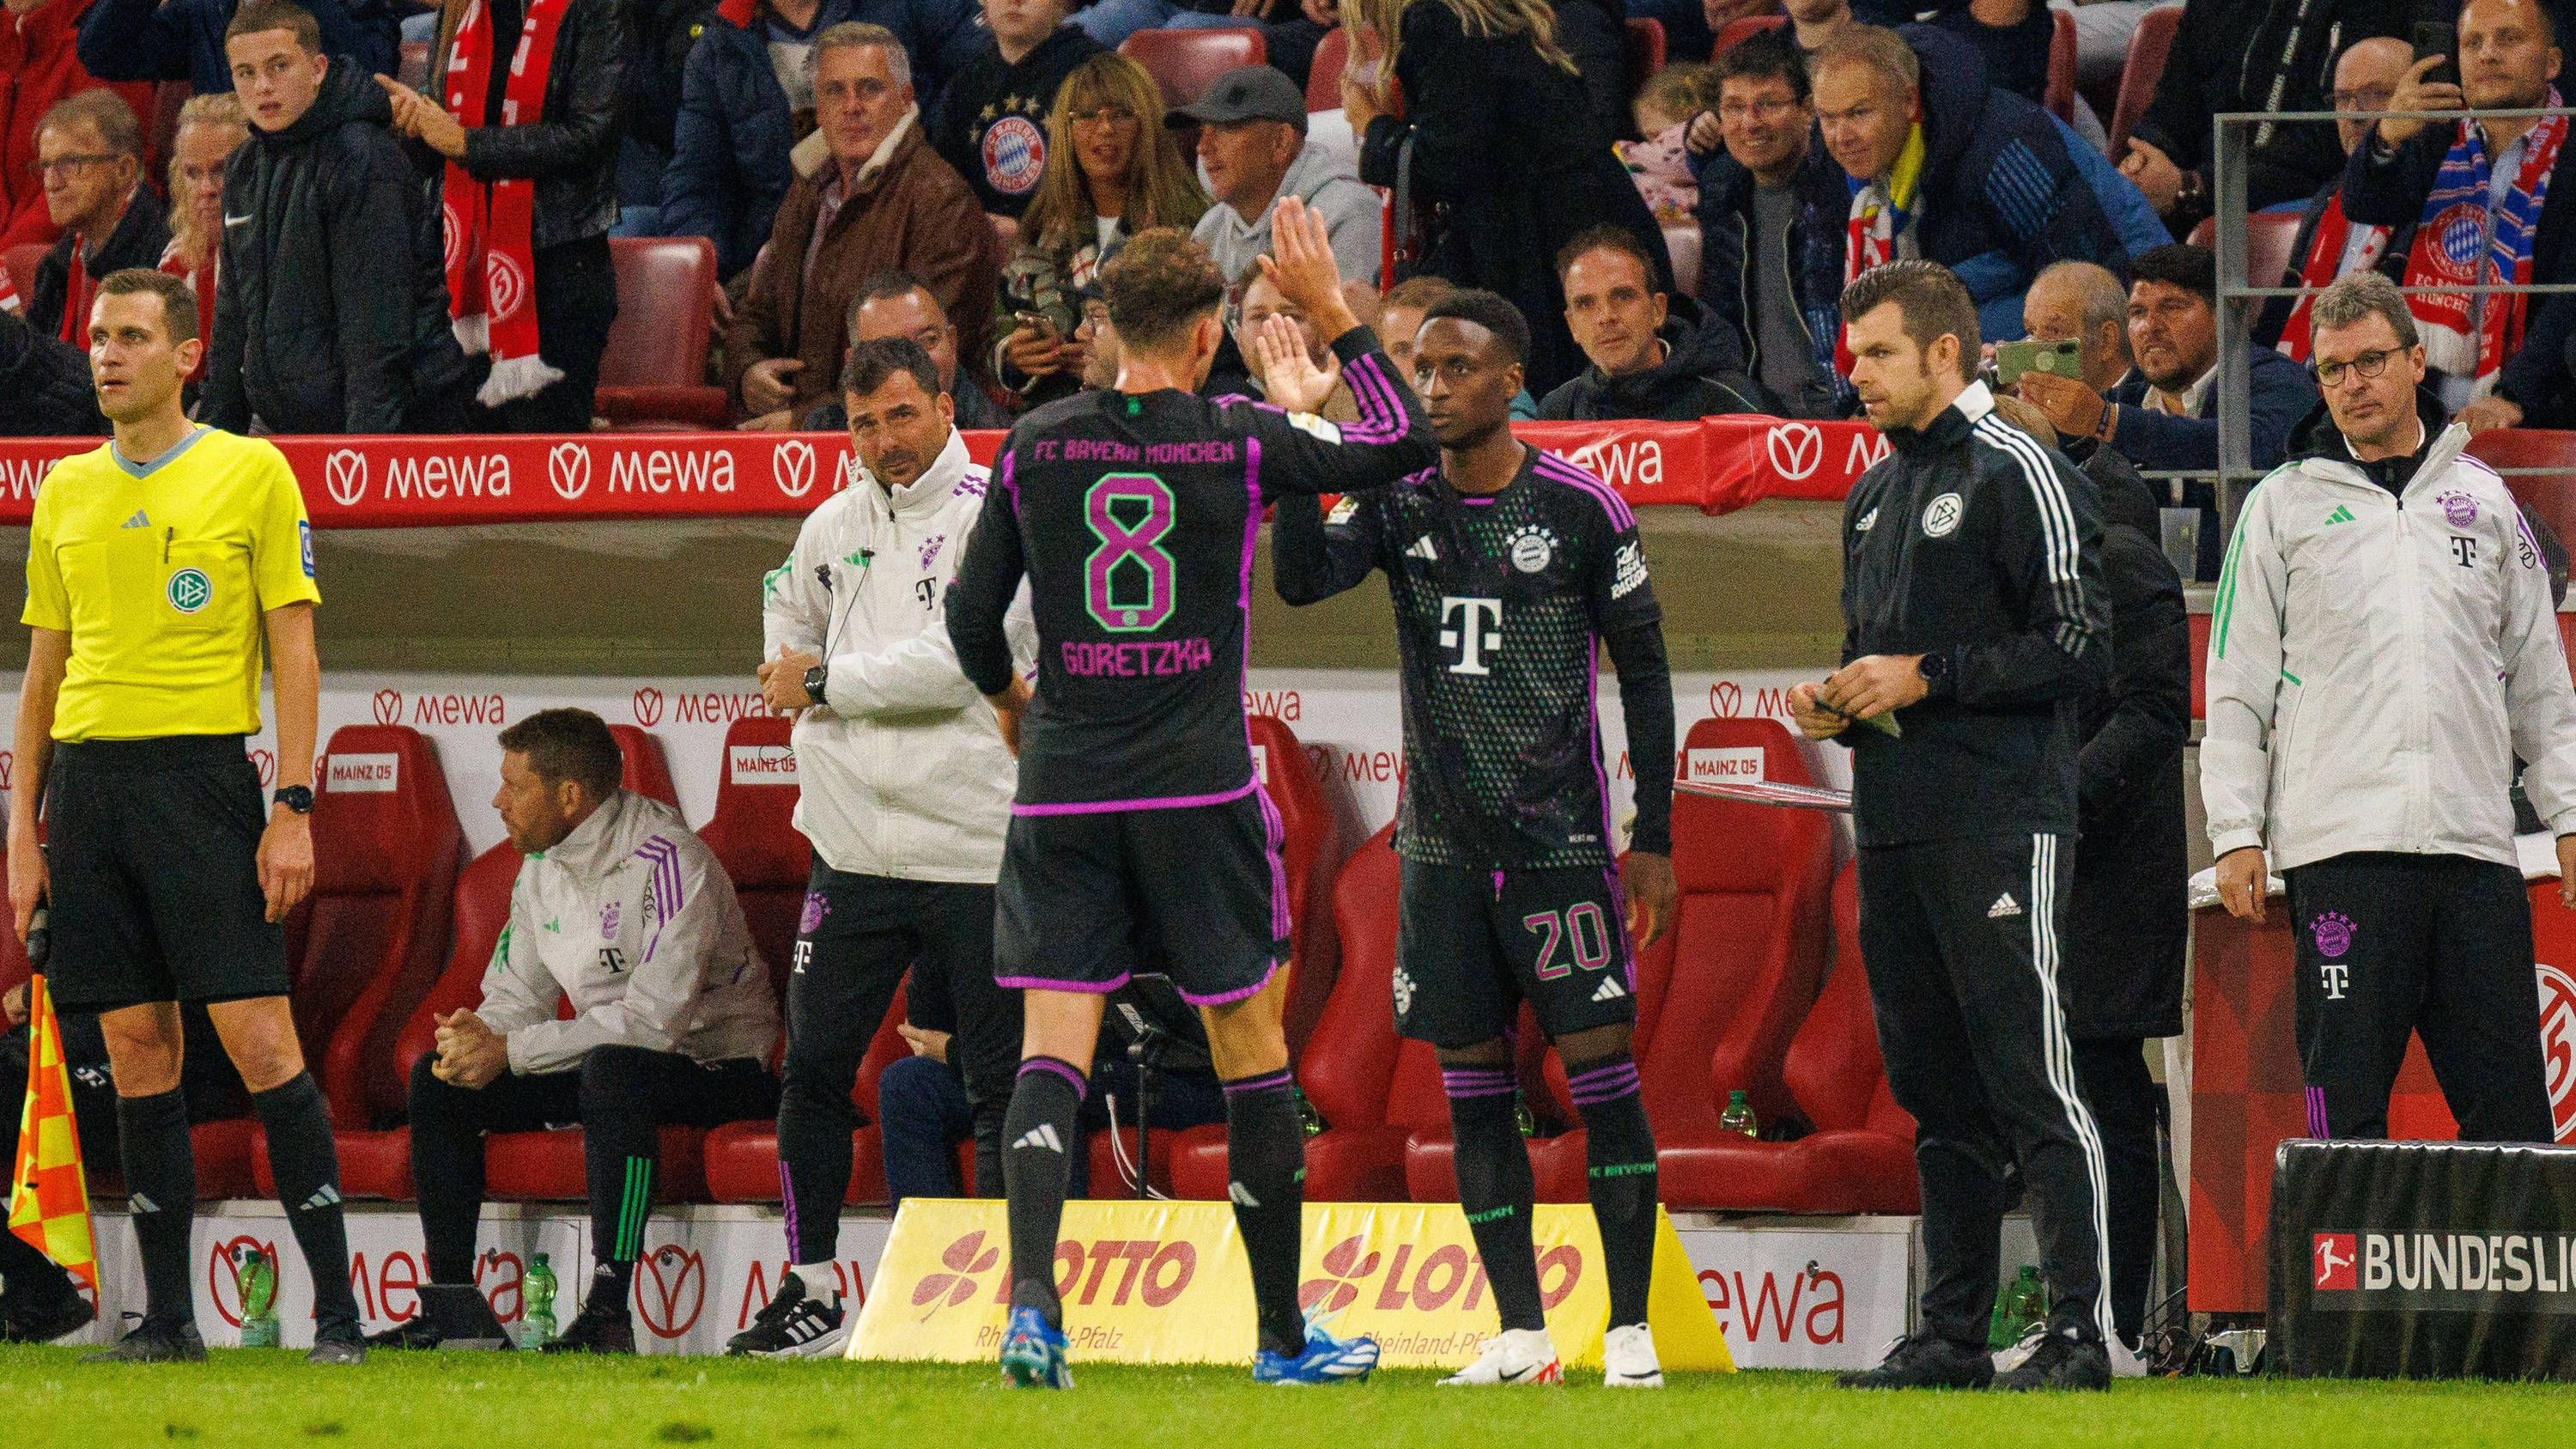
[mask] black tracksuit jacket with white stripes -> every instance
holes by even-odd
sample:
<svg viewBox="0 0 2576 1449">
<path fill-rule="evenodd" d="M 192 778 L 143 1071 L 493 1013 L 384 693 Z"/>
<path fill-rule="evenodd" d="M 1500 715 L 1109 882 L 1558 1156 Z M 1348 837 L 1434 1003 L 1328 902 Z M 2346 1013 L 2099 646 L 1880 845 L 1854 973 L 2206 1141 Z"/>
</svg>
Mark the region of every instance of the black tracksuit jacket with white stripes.
<svg viewBox="0 0 2576 1449">
<path fill-rule="evenodd" d="M 1931 671 L 1932 693 L 1896 714 L 1902 737 L 1855 725 L 1839 737 L 1853 749 L 1857 843 L 1866 847 L 2002 834 L 2073 833 L 2077 827 L 2074 706 L 2110 674 L 2109 609 L 2102 581 L 2099 504 L 2093 485 L 2072 463 L 1993 414 L 1991 393 L 1974 383 L 1922 431 L 1890 433 L 1891 454 L 1862 477 L 1845 502 L 1843 574 L 1844 662 L 1875 654 L 1946 656 L 1947 672 Z"/>
</svg>

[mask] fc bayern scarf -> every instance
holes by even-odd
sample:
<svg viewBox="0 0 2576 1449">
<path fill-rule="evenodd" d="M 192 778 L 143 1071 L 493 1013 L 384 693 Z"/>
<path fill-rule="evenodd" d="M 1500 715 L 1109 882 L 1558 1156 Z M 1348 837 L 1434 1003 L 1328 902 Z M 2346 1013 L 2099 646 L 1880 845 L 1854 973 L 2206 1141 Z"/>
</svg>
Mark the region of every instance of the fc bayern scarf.
<svg viewBox="0 0 2576 1449">
<path fill-rule="evenodd" d="M 477 397 L 487 407 L 530 396 L 565 375 L 543 360 L 533 298 L 533 228 L 535 181 L 521 176 L 481 182 L 452 160 L 445 167 L 442 190 L 444 255 L 453 329 L 467 355 L 490 354 L 493 366 Z M 485 0 L 471 0 L 456 31 L 447 70 L 446 109 L 467 129 L 532 121 L 541 113 L 552 54 L 568 0 L 530 0 L 504 86 L 500 117 L 486 116 L 495 36 Z"/>
<path fill-rule="evenodd" d="M 1847 229 L 1844 282 L 1846 286 L 1870 269 L 1915 252 L 1911 231 L 1917 215 L 1917 197 L 1926 148 L 1919 114 L 1910 126 L 1908 136 L 1886 181 L 1853 182 Z M 1839 374 L 1848 377 L 1854 361 L 1844 337 L 1837 335 L 1834 363 Z"/>
<path fill-rule="evenodd" d="M 2299 272 L 2299 286 L 2320 290 L 2338 279 L 2346 249 L 2354 235 L 2338 189 L 2328 200 L 2315 228 L 2314 237 Z M 2302 365 L 2310 360 L 2314 291 L 2296 298 L 2276 349 Z M 2392 235 L 2389 227 L 2364 225 L 2359 234 L 2365 239 L 2352 267 L 2355 273 L 2376 267 Z"/>
<path fill-rule="evenodd" d="M 2428 196 L 2406 262 L 2403 280 L 2408 287 L 2531 282 L 2534 240 L 2550 179 L 2566 134 L 2566 117 L 2553 115 L 2540 121 L 2524 138 L 2521 166 L 2503 198 L 2489 208 L 2491 173 L 2484 132 L 2473 120 L 2462 120 Z M 2410 310 L 2418 321 L 2430 366 L 2450 375 L 2474 377 L 2484 392 L 2506 358 L 2520 346 L 2528 294 L 2486 294 L 2482 311 L 2470 293 L 2409 295 Z M 2562 105 L 2553 86 L 2545 105 Z"/>
</svg>

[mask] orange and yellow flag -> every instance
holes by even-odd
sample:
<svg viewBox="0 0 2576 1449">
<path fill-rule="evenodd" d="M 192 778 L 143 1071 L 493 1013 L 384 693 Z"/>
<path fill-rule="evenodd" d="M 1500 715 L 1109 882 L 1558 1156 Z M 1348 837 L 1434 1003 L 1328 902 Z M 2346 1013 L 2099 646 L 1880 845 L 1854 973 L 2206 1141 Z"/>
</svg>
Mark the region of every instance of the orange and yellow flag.
<svg viewBox="0 0 2576 1449">
<path fill-rule="evenodd" d="M 76 1278 L 96 1303 L 98 1284 L 84 1171 L 59 1023 L 41 974 L 31 980 L 28 1085 L 11 1179 L 8 1228 Z"/>
</svg>

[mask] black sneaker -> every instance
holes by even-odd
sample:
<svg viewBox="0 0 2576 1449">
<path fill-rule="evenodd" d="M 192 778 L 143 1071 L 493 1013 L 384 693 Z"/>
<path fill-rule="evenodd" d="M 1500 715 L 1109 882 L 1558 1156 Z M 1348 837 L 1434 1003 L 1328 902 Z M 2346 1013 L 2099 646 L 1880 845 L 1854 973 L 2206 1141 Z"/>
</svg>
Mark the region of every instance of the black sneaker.
<svg viewBox="0 0 2576 1449">
<path fill-rule="evenodd" d="M 778 1292 L 747 1329 L 730 1339 L 726 1349 L 727 1355 L 784 1358 L 825 1357 L 837 1354 L 847 1339 L 846 1310 L 837 1300 L 827 1301 L 805 1293 L 801 1280 L 792 1272 L 784 1277 Z"/>
<path fill-rule="evenodd" d="M 80 1294 L 71 1276 L 56 1269 L 49 1282 L 23 1272 L 12 1279 L 5 1293 L 0 1293 L 0 1342 L 42 1343 L 57 1339 L 88 1325 L 95 1317 L 93 1308 Z"/>
<path fill-rule="evenodd" d="M 372 1348 L 403 1350 L 432 1350 L 439 1346 L 442 1335 L 424 1312 L 394 1327 L 365 1336 L 365 1343 Z"/>
<path fill-rule="evenodd" d="M 2070 1325 L 2045 1334 L 2022 1363 L 1994 1380 L 1994 1388 L 2005 1391 L 2027 1391 L 2044 1389 L 2107 1390 L 2113 1374 L 2105 1345 Z"/>
<path fill-rule="evenodd" d="M 1993 1381 L 1993 1360 L 1980 1346 L 1957 1343 L 1923 1333 L 1900 1338 L 1877 1368 L 1841 1375 L 1837 1382 L 1845 1388 L 1938 1388 L 1983 1389 Z"/>
<path fill-rule="evenodd" d="M 542 1352 L 550 1354 L 567 1353 L 632 1354 L 636 1351 L 631 1314 L 621 1309 L 585 1307 L 557 1338 L 542 1345 Z"/>
<path fill-rule="evenodd" d="M 139 1364 L 206 1361 L 207 1352 L 194 1323 L 182 1321 L 165 1322 L 146 1317 L 110 1348 L 82 1356 L 83 1364 Z"/>
<path fill-rule="evenodd" d="M 366 1362 L 368 1347 L 359 1325 L 354 1319 L 318 1323 L 314 1345 L 305 1357 L 309 1365 L 357 1365 Z"/>
</svg>

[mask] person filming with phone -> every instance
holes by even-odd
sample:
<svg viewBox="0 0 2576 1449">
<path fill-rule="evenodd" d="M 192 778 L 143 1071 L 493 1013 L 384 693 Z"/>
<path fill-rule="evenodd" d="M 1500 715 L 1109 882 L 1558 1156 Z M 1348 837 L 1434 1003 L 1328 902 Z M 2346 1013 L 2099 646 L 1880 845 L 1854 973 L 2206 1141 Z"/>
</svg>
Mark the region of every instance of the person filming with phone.
<svg viewBox="0 0 2576 1449">
<path fill-rule="evenodd" d="M 2038 407 L 2066 442 L 2105 445 L 2143 470 L 2216 469 L 2218 461 L 2218 397 L 2215 385 L 2219 350 L 2215 255 L 2208 249 L 2175 243 L 2133 258 L 2126 304 L 2126 346 L 2135 363 L 2107 389 L 2098 380 L 2112 369 L 2107 328 L 2090 327 L 2031 336 L 2077 337 L 2088 354 L 2080 378 L 2043 370 L 2018 371 L 2018 395 Z M 2318 391 L 2304 369 L 2273 349 L 2252 348 L 2248 367 L 2252 466 L 2267 470 L 2285 459 L 2291 430 L 2318 404 Z M 2222 534 L 2210 481 L 2183 482 L 2177 503 L 2202 510 L 2196 577 L 2214 578 Z M 2025 322 L 2056 321 L 2060 327 L 2088 320 L 2082 306 L 2055 308 L 2065 316 L 2040 317 L 2042 289 L 2036 282 L 2025 303 Z M 2008 373 L 2017 357 L 2006 343 L 1997 352 Z"/>
<path fill-rule="evenodd" d="M 2417 27 L 2417 58 L 2386 103 L 2390 112 L 2468 113 L 2450 122 L 2400 114 L 2385 116 L 2349 160 L 2344 185 L 2345 213 L 2355 223 L 2398 228 L 2390 243 L 2405 287 L 2564 283 L 2576 279 L 2576 228 L 2567 223 L 2571 203 L 2548 204 L 2569 119 L 2487 113 L 2562 106 L 2556 86 L 2562 59 L 2552 15 L 2538 0 L 2471 0 L 2458 12 L 2456 54 L 2432 49 L 2447 38 L 2438 24 Z M 2408 306 L 2422 333 L 2430 381 L 2445 411 L 2476 433 L 2499 427 L 2561 425 L 2567 409 L 2566 344 L 2576 333 L 2576 303 L 2561 295 L 2453 292 L 2409 295 Z"/>
</svg>

